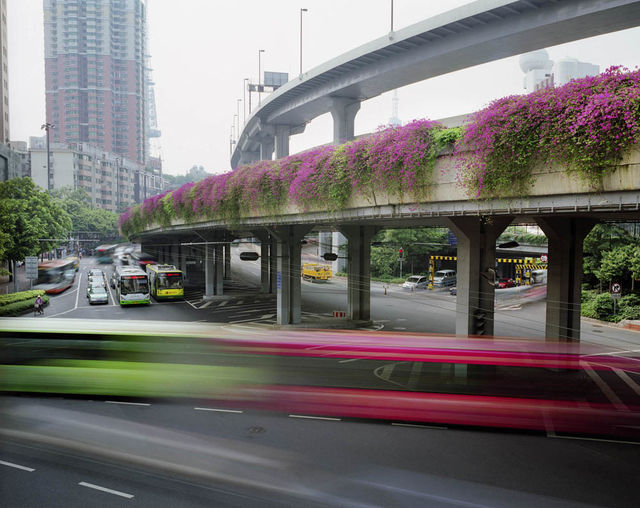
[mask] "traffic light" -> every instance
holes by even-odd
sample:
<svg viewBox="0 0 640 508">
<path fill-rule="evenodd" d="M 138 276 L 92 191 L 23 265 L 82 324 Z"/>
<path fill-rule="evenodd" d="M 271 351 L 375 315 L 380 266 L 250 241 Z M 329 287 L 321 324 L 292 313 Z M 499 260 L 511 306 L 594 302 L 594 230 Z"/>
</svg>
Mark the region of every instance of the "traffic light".
<svg viewBox="0 0 640 508">
<path fill-rule="evenodd" d="M 398 255 L 399 253 L 399 258 L 402 259 L 403 259 L 403 248 L 399 248 Z"/>
</svg>

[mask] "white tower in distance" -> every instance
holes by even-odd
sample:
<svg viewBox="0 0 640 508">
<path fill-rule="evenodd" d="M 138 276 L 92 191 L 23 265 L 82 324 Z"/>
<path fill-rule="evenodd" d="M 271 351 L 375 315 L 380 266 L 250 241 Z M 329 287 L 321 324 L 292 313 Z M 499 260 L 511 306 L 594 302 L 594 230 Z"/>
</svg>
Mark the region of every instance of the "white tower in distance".
<svg viewBox="0 0 640 508">
<path fill-rule="evenodd" d="M 399 118 L 399 101 L 397 89 L 396 89 L 393 96 L 392 101 L 392 115 L 389 121 L 389 126 L 400 126 L 403 124 Z"/>
</svg>

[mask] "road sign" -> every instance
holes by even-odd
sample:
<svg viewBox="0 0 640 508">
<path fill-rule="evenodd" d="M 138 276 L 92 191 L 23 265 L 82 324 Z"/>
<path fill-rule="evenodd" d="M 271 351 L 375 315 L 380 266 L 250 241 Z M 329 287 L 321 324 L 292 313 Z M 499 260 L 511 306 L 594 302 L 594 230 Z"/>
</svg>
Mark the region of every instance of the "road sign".
<svg viewBox="0 0 640 508">
<path fill-rule="evenodd" d="M 615 299 L 617 299 L 621 297 L 621 284 L 617 282 L 612 282 L 610 288 L 611 297 Z"/>
<path fill-rule="evenodd" d="M 38 256 L 27 256 L 25 259 L 25 277 L 28 279 L 37 279 L 38 275 Z"/>
<path fill-rule="evenodd" d="M 546 254 L 541 254 L 540 257 L 540 261 L 544 263 L 548 262 L 548 255 Z"/>
</svg>

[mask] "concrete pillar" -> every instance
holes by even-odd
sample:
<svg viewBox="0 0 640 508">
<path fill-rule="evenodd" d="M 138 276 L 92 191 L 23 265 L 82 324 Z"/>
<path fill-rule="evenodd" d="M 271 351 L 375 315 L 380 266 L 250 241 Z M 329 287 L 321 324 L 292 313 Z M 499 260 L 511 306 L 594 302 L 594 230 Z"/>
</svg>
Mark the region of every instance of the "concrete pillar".
<svg viewBox="0 0 640 508">
<path fill-rule="evenodd" d="M 285 157 L 289 155 L 289 139 L 291 132 L 290 126 L 286 125 L 276 125 L 275 146 L 275 158 L 278 159 Z"/>
<path fill-rule="evenodd" d="M 536 218 L 537 222 L 548 238 L 548 256 L 546 324 L 545 329 L 547 340 L 580 341 L 581 288 L 583 264 L 583 240 L 597 222 L 589 219 L 581 219 L 566 217 L 549 217 L 547 218 Z"/>
<path fill-rule="evenodd" d="M 274 295 L 277 291 L 277 240 L 270 234 L 269 251 L 269 293 Z"/>
<path fill-rule="evenodd" d="M 260 242 L 260 263 L 261 285 L 260 292 L 266 294 L 271 292 L 270 270 L 270 257 L 269 253 L 270 247 L 270 237 L 268 232 L 261 230 L 257 231 L 253 231 L 252 233 Z"/>
<path fill-rule="evenodd" d="M 231 243 L 227 242 L 224 246 L 224 278 L 228 280 L 231 279 Z"/>
<path fill-rule="evenodd" d="M 187 258 L 188 246 L 179 245 L 179 265 L 177 265 L 183 273 L 183 277 L 185 281 L 188 280 L 187 263 Z"/>
<path fill-rule="evenodd" d="M 254 152 L 246 151 L 240 151 L 240 159 L 238 165 L 240 166 L 249 164 L 260 160 L 260 155 L 259 151 Z"/>
<path fill-rule="evenodd" d="M 215 250 L 213 244 L 204 244 L 205 254 L 205 258 L 204 262 L 205 266 L 205 293 L 204 298 L 208 298 L 212 297 L 215 293 L 215 289 L 214 285 L 215 279 Z"/>
<path fill-rule="evenodd" d="M 214 281 L 213 279 L 214 293 L 216 295 L 223 295 L 224 268 L 224 256 L 223 258 L 224 244 L 218 243 L 213 246 L 214 256 Z"/>
<path fill-rule="evenodd" d="M 513 217 L 508 216 L 500 217 L 452 217 L 447 220 L 450 227 L 458 239 L 457 262 L 456 335 L 487 335 L 492 336 L 494 332 L 494 318 L 495 244 L 498 237 L 512 221 Z"/>
<path fill-rule="evenodd" d="M 180 247 L 178 243 L 175 243 L 171 245 L 171 253 L 169 263 L 177 267 L 181 266 L 180 265 L 180 255 L 179 251 Z"/>
<path fill-rule="evenodd" d="M 329 232 L 320 231 L 318 234 L 318 256 L 320 257 L 326 253 L 333 253 L 332 246 L 333 233 L 329 231 Z"/>
<path fill-rule="evenodd" d="M 350 320 L 370 320 L 370 247 L 371 241 L 378 229 L 374 226 L 344 226 L 339 228 L 348 241 L 347 268 L 348 277 L 347 290 L 347 315 Z"/>
<path fill-rule="evenodd" d="M 311 226 L 285 226 L 270 231 L 276 239 L 277 251 L 277 273 L 276 277 L 277 293 L 277 324 L 282 325 L 301 323 L 301 241 L 306 233 L 310 230 Z"/>
<path fill-rule="evenodd" d="M 336 271 L 342 272 L 346 272 L 347 268 L 347 261 L 346 256 L 344 250 L 341 250 L 341 246 L 346 245 L 346 239 L 342 233 L 338 232 L 334 232 L 332 242 L 333 247 L 333 251 L 339 256 L 335 263 Z"/>
<path fill-rule="evenodd" d="M 339 144 L 344 143 L 354 138 L 354 123 L 356 114 L 360 108 L 360 102 L 356 99 L 344 97 L 333 97 L 330 110 L 333 120 L 333 144 Z"/>
<path fill-rule="evenodd" d="M 273 156 L 274 148 L 274 137 L 269 136 L 264 138 L 260 142 L 260 160 L 271 160 Z"/>
</svg>

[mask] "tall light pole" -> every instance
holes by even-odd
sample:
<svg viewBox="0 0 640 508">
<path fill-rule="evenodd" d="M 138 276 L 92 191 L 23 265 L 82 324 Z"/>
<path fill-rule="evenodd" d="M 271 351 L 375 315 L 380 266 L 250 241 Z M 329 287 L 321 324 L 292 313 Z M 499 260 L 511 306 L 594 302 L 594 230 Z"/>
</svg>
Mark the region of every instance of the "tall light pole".
<svg viewBox="0 0 640 508">
<path fill-rule="evenodd" d="M 299 54 L 300 60 L 300 75 L 302 75 L 302 45 L 303 41 L 302 36 L 302 26 L 303 12 L 308 12 L 308 9 L 304 8 L 301 8 L 300 11 L 300 56 Z"/>
<path fill-rule="evenodd" d="M 46 123 L 41 126 L 41 129 L 46 130 L 46 134 L 47 166 L 47 187 L 48 191 L 53 191 L 53 186 L 51 170 L 50 144 L 50 129 L 55 128 L 55 125 L 50 123 Z"/>
<path fill-rule="evenodd" d="M 390 29 L 391 32 L 393 32 L 394 22 L 393 18 L 394 14 L 394 4 L 393 0 L 391 0 L 391 4 L 390 11 L 391 9 L 390 15 L 391 13 L 390 20 L 391 24 Z"/>
<path fill-rule="evenodd" d="M 240 133 L 240 124 L 239 115 L 240 107 L 239 109 L 240 102 L 244 99 L 238 98 L 237 101 L 237 109 L 238 123 L 237 138 L 239 141 Z"/>
<path fill-rule="evenodd" d="M 246 125 L 246 95 L 247 89 L 249 82 L 249 78 L 244 78 L 243 81 L 243 125 Z"/>
<path fill-rule="evenodd" d="M 116 212 L 119 212 L 120 206 L 120 160 L 121 159 L 117 158 L 115 159 L 116 167 Z"/>
<path fill-rule="evenodd" d="M 258 52 L 259 67 L 258 80 L 258 89 L 259 103 L 259 107 L 261 104 L 261 92 L 260 90 L 262 82 L 261 77 L 261 55 L 266 51 L 263 49 L 259 49 Z"/>
</svg>

